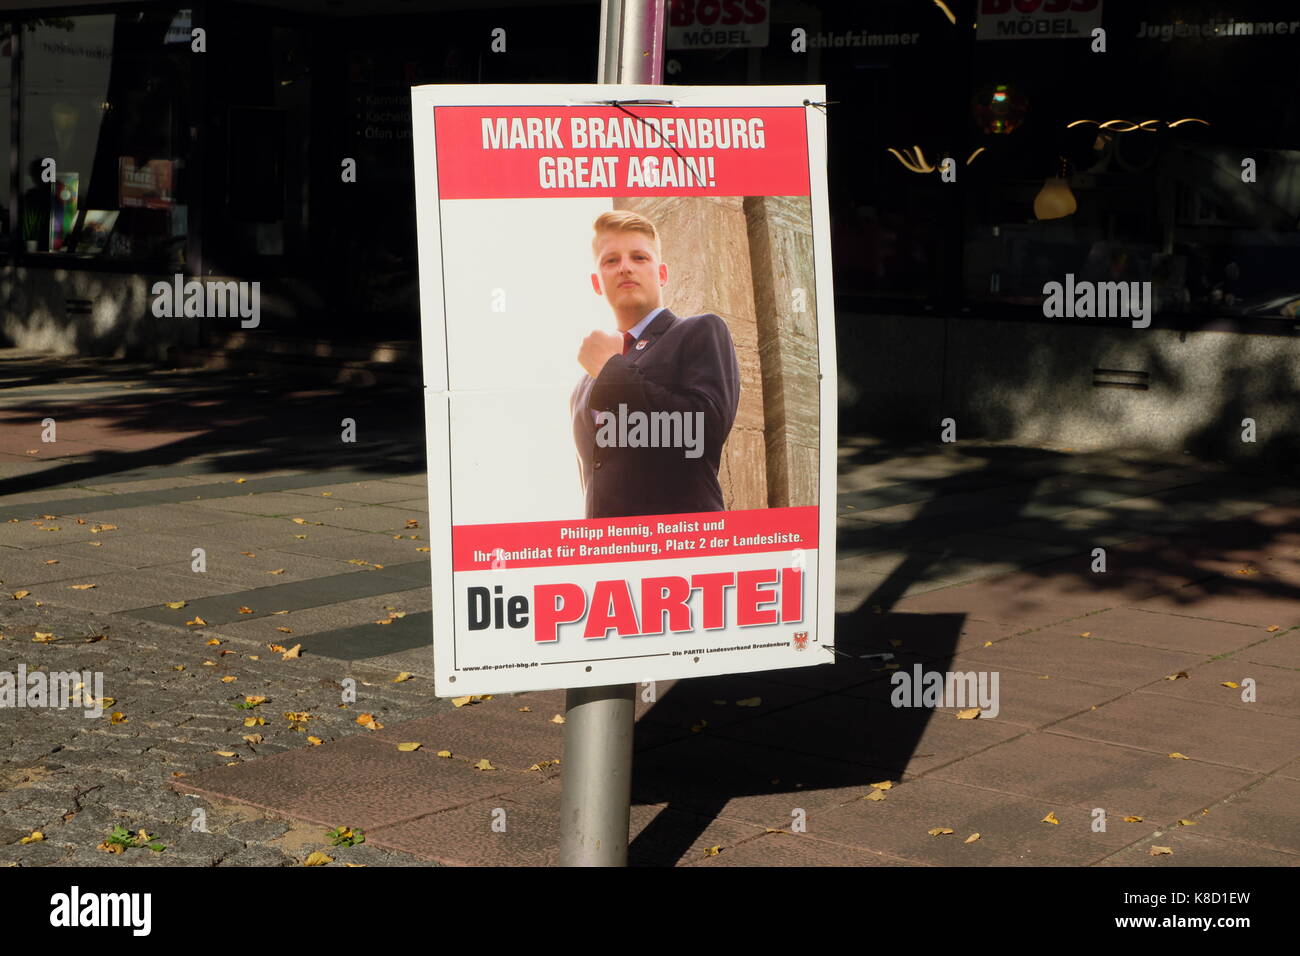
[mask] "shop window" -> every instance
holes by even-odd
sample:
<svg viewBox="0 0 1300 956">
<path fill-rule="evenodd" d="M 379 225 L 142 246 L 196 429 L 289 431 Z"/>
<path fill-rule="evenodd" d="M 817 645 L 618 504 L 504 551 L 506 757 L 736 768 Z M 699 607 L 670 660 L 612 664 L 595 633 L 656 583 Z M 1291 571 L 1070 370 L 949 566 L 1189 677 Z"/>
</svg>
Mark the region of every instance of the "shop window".
<svg viewBox="0 0 1300 956">
<path fill-rule="evenodd" d="M 1156 313 L 1295 317 L 1300 289 L 1300 110 L 1290 93 L 1300 41 L 1300 15 L 1287 0 L 1245 0 L 1231 4 L 1134 0 L 1106 5 L 1097 18 L 1106 31 L 1107 51 L 1094 52 L 1088 39 L 1030 38 L 976 42 L 970 116 L 988 148 L 967 191 L 964 285 L 969 300 L 1039 307 L 1045 283 L 1074 280 L 1149 282 Z M 1074 23 L 1091 31 L 1082 15 Z"/>
<path fill-rule="evenodd" d="M 114 260 L 144 268 L 183 268 L 188 238 L 187 144 L 190 62 L 189 31 L 178 27 L 188 21 L 188 10 L 153 8 L 145 12 L 40 19 L 24 24 L 21 87 L 20 218 L 24 250 L 74 259 Z"/>
</svg>

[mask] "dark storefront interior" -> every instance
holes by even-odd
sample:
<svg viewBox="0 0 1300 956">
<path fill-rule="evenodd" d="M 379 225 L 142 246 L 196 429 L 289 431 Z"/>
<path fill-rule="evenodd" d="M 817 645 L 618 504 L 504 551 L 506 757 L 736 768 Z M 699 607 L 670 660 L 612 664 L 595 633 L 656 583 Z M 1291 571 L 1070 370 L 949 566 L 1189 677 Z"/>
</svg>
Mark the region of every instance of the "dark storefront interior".
<svg viewBox="0 0 1300 956">
<path fill-rule="evenodd" d="M 978 40 L 973 30 L 977 0 L 881 0 L 865 6 L 771 0 L 767 47 L 665 51 L 669 84 L 825 83 L 827 87 L 836 293 L 856 311 L 975 313 L 1041 319 L 1041 284 L 1062 274 L 1154 282 L 1161 311 L 1185 321 L 1224 316 L 1268 323 L 1296 316 L 1300 208 L 1300 114 L 1293 71 L 1300 30 L 1287 3 L 1148 0 L 1104 4 L 1108 51 L 1093 53 L 1086 39 Z M 309 2 L 103 5 L 16 11 L 3 24 L 0 105 L 0 180 L 9 183 L 7 215 L 0 216 L 0 260 L 9 266 L 137 273 L 233 276 L 263 282 L 268 333 L 350 342 L 413 340 L 419 335 L 408 89 L 412 84 L 590 82 L 596 73 L 599 3 Z M 1037 218 L 1035 201 L 1076 206 L 1068 218 Z M 946 155 L 954 159 L 957 182 L 946 182 L 935 168 Z M 194 26 L 206 30 L 206 52 L 191 50 Z M 1241 181 L 1244 158 L 1255 160 L 1257 183 Z M 795 29 L 807 30 L 808 50 L 791 49 Z M 345 159 L 356 160 L 356 182 L 342 181 Z M 54 158 L 58 179 L 48 183 L 41 165 Z M 504 30 L 505 54 L 491 50 L 497 29 Z"/>
</svg>

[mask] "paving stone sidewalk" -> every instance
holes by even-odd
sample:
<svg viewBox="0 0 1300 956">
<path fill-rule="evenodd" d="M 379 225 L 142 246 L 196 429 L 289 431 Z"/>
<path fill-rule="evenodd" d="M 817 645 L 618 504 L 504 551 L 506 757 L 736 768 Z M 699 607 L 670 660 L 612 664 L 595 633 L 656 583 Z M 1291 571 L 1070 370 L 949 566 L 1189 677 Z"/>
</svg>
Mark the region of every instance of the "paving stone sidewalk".
<svg viewBox="0 0 1300 956">
<path fill-rule="evenodd" d="M 660 684 L 638 707 L 631 861 L 646 865 L 1297 865 L 1300 848 L 1300 491 L 1289 481 L 1142 451 L 1100 453 L 979 443 L 903 449 L 852 436 L 841 441 L 835 663 L 815 668 Z M 112 705 L 96 720 L 68 710 L 0 710 L 0 864 L 281 865 L 325 848 L 335 863 L 551 864 L 556 861 L 563 692 L 542 691 L 455 706 L 432 698 L 426 505 L 418 415 L 395 413 L 403 396 L 281 389 L 211 377 L 193 380 L 125 367 L 50 370 L 25 358 L 0 404 L 0 669 L 101 670 Z M 892 707 L 895 672 L 926 671 L 999 674 L 998 716 L 957 720 L 958 707 Z M 155 834 L 168 849 L 109 855 L 94 848 L 116 824 Z M 361 827 L 367 842 L 350 850 L 324 847 L 325 828 Z M 365 444 L 340 447 L 337 423 L 354 416 Z M 40 421 L 60 421 L 59 444 L 39 444 Z M 301 656 L 287 660 L 269 647 L 298 645 Z M 207 834 L 191 830 L 195 809 L 205 811 Z M 204 548 L 206 571 L 193 571 L 193 548 Z M 369 730 L 355 722 L 365 712 L 384 726 Z M 38 828 L 45 841 L 17 843 Z"/>
</svg>

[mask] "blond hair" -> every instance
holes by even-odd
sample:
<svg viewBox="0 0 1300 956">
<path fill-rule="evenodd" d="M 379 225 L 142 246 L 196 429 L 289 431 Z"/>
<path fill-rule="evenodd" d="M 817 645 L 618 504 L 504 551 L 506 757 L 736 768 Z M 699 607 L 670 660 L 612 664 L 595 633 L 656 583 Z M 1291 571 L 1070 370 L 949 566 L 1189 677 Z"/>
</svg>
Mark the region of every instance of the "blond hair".
<svg viewBox="0 0 1300 956">
<path fill-rule="evenodd" d="M 603 213 L 594 221 L 594 236 L 592 242 L 593 256 L 598 254 L 601 235 L 607 232 L 637 232 L 647 235 L 651 240 L 657 258 L 662 258 L 659 238 L 655 225 L 647 218 L 637 213 L 626 210 L 616 210 Z"/>
</svg>

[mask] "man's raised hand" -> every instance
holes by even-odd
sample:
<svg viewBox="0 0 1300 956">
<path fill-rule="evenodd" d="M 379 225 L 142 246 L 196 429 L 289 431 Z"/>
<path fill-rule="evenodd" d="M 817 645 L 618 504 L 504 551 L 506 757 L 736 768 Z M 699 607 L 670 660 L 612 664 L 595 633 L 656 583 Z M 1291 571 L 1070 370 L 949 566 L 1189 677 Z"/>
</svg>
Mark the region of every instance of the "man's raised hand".
<svg viewBox="0 0 1300 956">
<path fill-rule="evenodd" d="M 601 330 L 594 330 L 584 338 L 577 357 L 579 362 L 590 377 L 596 378 L 610 357 L 623 353 L 623 337 L 618 333 Z"/>
</svg>

